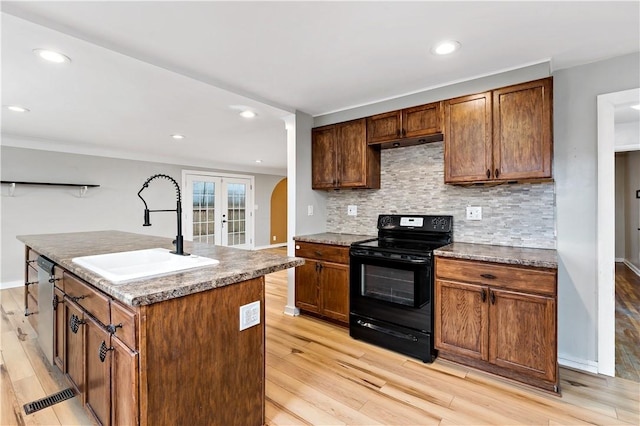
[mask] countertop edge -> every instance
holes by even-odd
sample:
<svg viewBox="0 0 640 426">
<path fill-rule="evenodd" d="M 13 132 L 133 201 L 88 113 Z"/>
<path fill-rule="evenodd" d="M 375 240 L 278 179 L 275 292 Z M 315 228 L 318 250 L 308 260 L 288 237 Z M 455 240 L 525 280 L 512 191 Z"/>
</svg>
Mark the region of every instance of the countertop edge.
<svg viewBox="0 0 640 426">
<path fill-rule="evenodd" d="M 457 243 L 437 249 L 433 252 L 435 256 L 465 260 L 471 260 L 511 265 L 544 268 L 558 270 L 557 260 L 553 261 L 524 256 L 510 256 L 491 253 L 483 254 L 470 252 L 463 250 L 452 250 L 450 246 L 454 246 Z M 472 246 L 479 246 L 483 248 L 490 247 L 487 249 L 491 251 L 491 247 L 495 247 L 501 250 L 509 249 L 542 250 L 551 250 L 549 249 L 538 249 L 502 246 L 493 246 L 468 243 L 463 243 Z"/>
</svg>

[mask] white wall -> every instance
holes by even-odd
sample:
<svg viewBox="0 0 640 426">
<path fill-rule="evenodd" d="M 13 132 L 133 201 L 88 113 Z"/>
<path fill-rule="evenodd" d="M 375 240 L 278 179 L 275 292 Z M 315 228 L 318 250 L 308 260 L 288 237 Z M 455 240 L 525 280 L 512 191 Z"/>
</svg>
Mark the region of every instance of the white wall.
<svg viewBox="0 0 640 426">
<path fill-rule="evenodd" d="M 559 287 L 558 344 L 559 357 L 575 363 L 574 367 L 592 369 L 597 361 L 597 250 L 596 243 L 597 164 L 597 95 L 640 87 L 640 54 L 636 53 L 554 72 L 554 177 L 556 184 L 556 195 L 557 247 L 559 259 L 558 280 Z"/>
<path fill-rule="evenodd" d="M 625 258 L 625 246 L 626 242 L 625 231 L 625 175 L 626 153 L 616 153 L 615 156 L 615 259 L 618 261 Z"/>
<path fill-rule="evenodd" d="M 636 271 L 640 271 L 640 199 L 636 198 L 636 191 L 640 190 L 640 151 L 635 151 L 626 153 L 625 182 L 625 260 L 636 267 Z"/>
<path fill-rule="evenodd" d="M 65 187 L 17 186 L 14 196 L 10 198 L 8 185 L 2 185 L 0 232 L 2 253 L 0 282 L 3 286 L 23 280 L 24 245 L 16 239 L 15 235 L 103 230 L 117 230 L 170 237 L 176 237 L 176 217 L 174 213 L 151 213 L 151 227 L 143 227 L 143 203 L 136 195 L 146 179 L 157 172 L 172 176 L 180 183 L 182 169 L 198 169 L 193 167 L 45 151 L 1 146 L 2 180 L 80 183 L 99 184 L 100 188 L 90 189 L 84 197 L 80 197 L 78 189 Z M 256 203 L 260 206 L 256 213 L 256 246 L 269 245 L 269 199 L 274 186 L 284 176 L 275 176 L 254 174 L 256 186 Z M 144 196 L 151 209 L 174 209 L 176 205 L 175 190 L 168 180 L 156 180 L 145 190 Z"/>
</svg>

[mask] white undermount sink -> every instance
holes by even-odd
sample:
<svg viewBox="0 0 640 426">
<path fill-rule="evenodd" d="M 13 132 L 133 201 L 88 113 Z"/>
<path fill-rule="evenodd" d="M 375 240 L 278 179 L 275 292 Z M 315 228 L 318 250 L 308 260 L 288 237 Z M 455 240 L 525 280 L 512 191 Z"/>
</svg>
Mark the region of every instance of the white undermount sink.
<svg viewBox="0 0 640 426">
<path fill-rule="evenodd" d="M 72 258 L 73 262 L 115 283 L 119 283 L 136 279 L 164 275 L 195 268 L 219 264 L 218 260 L 194 255 L 184 256 L 172 254 L 169 249 L 159 248 L 148 249 Z"/>
</svg>

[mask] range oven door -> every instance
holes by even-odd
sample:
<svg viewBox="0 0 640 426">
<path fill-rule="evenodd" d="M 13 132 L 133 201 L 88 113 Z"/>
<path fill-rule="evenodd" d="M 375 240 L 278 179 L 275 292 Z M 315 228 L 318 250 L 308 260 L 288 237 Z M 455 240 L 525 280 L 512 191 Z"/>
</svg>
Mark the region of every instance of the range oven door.
<svg viewBox="0 0 640 426">
<path fill-rule="evenodd" d="M 395 254 L 374 252 L 367 250 L 362 250 L 352 247 L 350 253 L 350 311 L 356 314 L 397 324 L 402 326 L 430 332 L 432 326 L 431 303 L 433 288 L 432 276 L 433 262 L 431 255 L 419 256 L 408 256 L 403 259 Z"/>
</svg>

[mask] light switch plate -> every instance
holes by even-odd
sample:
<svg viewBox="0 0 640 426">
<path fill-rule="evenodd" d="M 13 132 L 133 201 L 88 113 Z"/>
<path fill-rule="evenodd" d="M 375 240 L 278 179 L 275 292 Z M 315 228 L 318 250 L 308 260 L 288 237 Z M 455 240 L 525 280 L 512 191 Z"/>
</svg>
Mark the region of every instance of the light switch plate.
<svg viewBox="0 0 640 426">
<path fill-rule="evenodd" d="M 348 205 L 347 212 L 348 215 L 351 216 L 357 216 L 357 205 Z"/>
<path fill-rule="evenodd" d="M 239 329 L 240 331 L 260 324 L 260 301 L 256 301 L 242 306 L 241 305 L 239 310 L 240 314 L 240 325 Z"/>
</svg>

